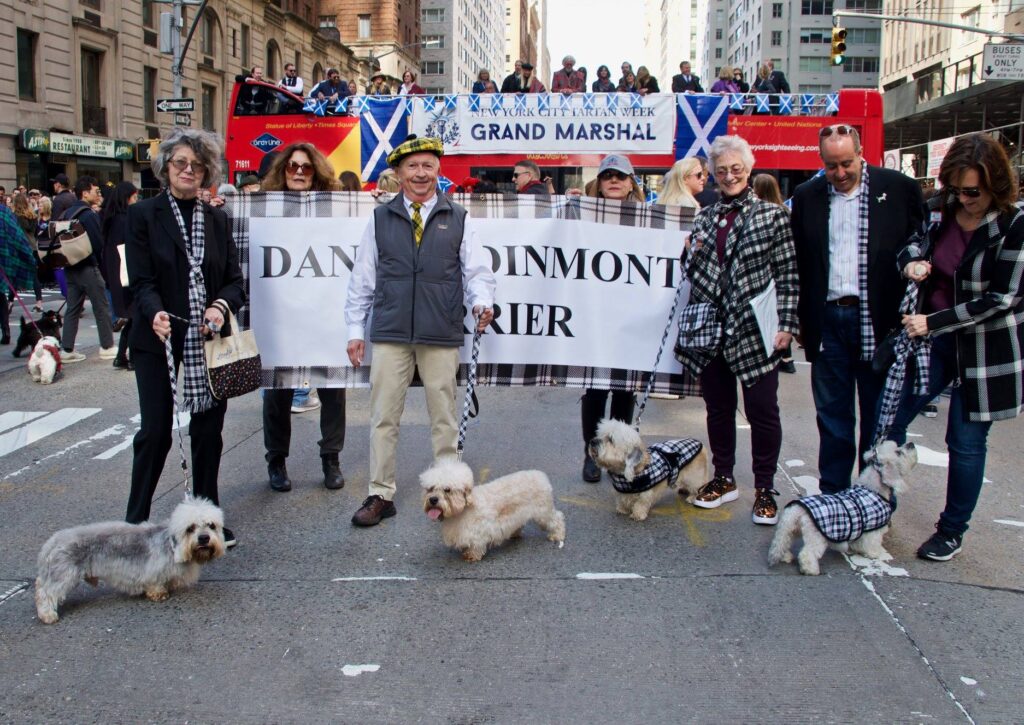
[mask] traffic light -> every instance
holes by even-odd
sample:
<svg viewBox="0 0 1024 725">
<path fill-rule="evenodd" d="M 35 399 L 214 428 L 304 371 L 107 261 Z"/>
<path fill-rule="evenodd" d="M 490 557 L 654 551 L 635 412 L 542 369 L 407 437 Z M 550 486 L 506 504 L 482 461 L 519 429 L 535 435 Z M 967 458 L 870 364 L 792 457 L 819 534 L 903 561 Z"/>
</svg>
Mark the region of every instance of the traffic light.
<svg viewBox="0 0 1024 725">
<path fill-rule="evenodd" d="M 840 27 L 834 27 L 832 30 L 831 53 L 830 60 L 832 66 L 839 66 L 843 64 L 845 60 L 847 29 Z"/>
</svg>

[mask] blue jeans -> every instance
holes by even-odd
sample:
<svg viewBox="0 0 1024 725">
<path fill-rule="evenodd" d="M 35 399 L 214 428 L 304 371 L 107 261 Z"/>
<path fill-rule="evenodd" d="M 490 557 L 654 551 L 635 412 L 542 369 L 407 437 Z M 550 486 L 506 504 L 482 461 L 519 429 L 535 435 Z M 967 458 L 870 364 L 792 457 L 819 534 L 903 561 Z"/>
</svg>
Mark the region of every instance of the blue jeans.
<svg viewBox="0 0 1024 725">
<path fill-rule="evenodd" d="M 300 406 L 305 404 L 308 400 L 311 388 L 307 387 L 305 388 L 297 388 L 293 390 L 292 406 Z"/>
<path fill-rule="evenodd" d="M 987 450 L 987 436 L 992 422 L 968 421 L 964 406 L 963 387 L 952 387 L 945 440 L 948 448 L 949 462 L 945 508 L 939 519 L 939 528 L 947 533 L 962 535 L 967 529 L 982 488 Z M 915 396 L 912 392 L 912 377 L 908 375 L 901 403 L 887 438 L 901 445 L 905 442 L 907 427 L 926 405 L 956 378 L 955 333 L 934 337 L 932 347 L 929 387 L 927 395 Z"/>
<path fill-rule="evenodd" d="M 855 461 L 859 463 L 858 470 L 863 468 L 863 455 L 870 447 L 876 422 L 880 395 L 884 381 L 871 371 L 871 362 L 860 360 L 861 349 L 858 305 L 842 307 L 826 303 L 822 336 L 822 347 L 812 367 L 812 387 L 819 438 L 818 466 L 821 493 L 834 493 L 849 488 Z M 859 402 L 859 437 L 855 434 L 857 415 L 855 402 Z"/>
</svg>

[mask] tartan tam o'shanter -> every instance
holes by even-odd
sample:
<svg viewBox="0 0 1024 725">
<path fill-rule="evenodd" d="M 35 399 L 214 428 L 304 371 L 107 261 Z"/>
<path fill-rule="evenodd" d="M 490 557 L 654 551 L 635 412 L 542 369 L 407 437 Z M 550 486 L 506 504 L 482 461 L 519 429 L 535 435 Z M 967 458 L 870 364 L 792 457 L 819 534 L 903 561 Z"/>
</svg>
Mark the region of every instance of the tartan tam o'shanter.
<svg viewBox="0 0 1024 725">
<path fill-rule="evenodd" d="M 393 167 L 398 165 L 402 159 L 412 154 L 424 152 L 431 153 L 440 158 L 444 155 L 443 142 L 439 139 L 431 137 L 419 137 L 412 135 L 399 145 L 388 155 L 387 160 L 388 164 Z"/>
</svg>

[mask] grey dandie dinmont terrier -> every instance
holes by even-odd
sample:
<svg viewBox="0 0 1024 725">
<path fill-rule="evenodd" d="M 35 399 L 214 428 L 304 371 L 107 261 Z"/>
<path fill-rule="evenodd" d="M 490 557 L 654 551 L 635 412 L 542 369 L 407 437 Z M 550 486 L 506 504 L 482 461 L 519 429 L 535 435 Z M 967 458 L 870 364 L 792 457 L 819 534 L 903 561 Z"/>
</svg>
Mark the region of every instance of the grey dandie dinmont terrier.
<svg viewBox="0 0 1024 725">
<path fill-rule="evenodd" d="M 769 565 L 793 562 L 791 547 L 794 538 L 803 535 L 803 545 L 797 557 L 800 573 L 818 576 L 820 559 L 829 547 L 837 551 L 857 553 L 872 559 L 888 560 L 892 557 L 883 547 L 883 539 L 889 528 L 892 515 L 896 507 L 896 497 L 905 491 L 907 476 L 919 460 L 913 442 L 898 447 L 894 441 L 885 441 L 864 455 L 866 467 L 854 485 L 836 494 L 823 494 L 801 498 L 788 504 L 784 510 L 769 549 Z"/>
<path fill-rule="evenodd" d="M 607 470 L 617 493 L 617 512 L 629 515 L 634 521 L 642 521 L 646 519 L 652 507 L 668 489 L 677 489 L 680 496 L 692 496 L 708 480 L 708 456 L 702 442 L 692 438 L 671 440 L 645 447 L 639 432 L 627 423 L 613 419 L 604 419 L 599 423 L 596 437 L 589 443 L 589 453 L 600 468 Z"/>
<path fill-rule="evenodd" d="M 513 537 L 519 536 L 524 526 L 532 520 L 548 533 L 548 540 L 563 543 L 565 536 L 564 515 L 554 507 L 552 487 L 546 474 L 536 470 L 518 471 L 484 485 L 474 486 L 474 476 L 468 465 L 453 457 L 441 459 L 419 476 L 424 492 L 424 509 L 430 519 L 441 522 L 443 543 L 460 551 L 466 561 L 479 561 L 490 546 L 498 545 Z"/>
<path fill-rule="evenodd" d="M 163 601 L 171 590 L 185 588 L 195 584 L 200 574 L 200 566 L 222 555 L 225 550 L 223 535 L 223 515 L 221 509 L 204 498 L 188 498 L 176 507 L 168 521 L 161 524 L 144 523 L 136 524 L 114 521 L 89 524 L 58 531 L 44 544 L 39 554 L 35 598 L 38 618 L 46 624 L 58 622 L 58 608 L 73 588 L 83 580 L 94 586 L 101 580 L 118 590 L 131 595 L 143 594 L 152 601 Z"/>
</svg>

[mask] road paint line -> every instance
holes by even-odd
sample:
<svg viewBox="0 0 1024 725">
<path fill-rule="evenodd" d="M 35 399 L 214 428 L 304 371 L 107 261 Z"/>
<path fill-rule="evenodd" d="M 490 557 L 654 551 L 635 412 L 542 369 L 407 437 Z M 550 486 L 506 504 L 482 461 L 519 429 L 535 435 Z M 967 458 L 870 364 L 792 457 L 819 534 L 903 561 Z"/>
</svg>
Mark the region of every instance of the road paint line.
<svg viewBox="0 0 1024 725">
<path fill-rule="evenodd" d="M 0 594 L 0 606 L 4 603 L 21 592 L 26 590 L 30 587 L 30 582 L 24 582 L 15 586 Z"/>
<path fill-rule="evenodd" d="M 977 680 L 965 676 L 961 676 L 960 679 L 964 684 L 969 686 L 973 686 L 978 684 Z"/>
<path fill-rule="evenodd" d="M 357 665 L 347 664 L 342 667 L 342 674 L 349 677 L 354 677 L 366 672 L 377 672 L 380 668 L 380 666 L 376 664 L 365 664 Z"/>
<path fill-rule="evenodd" d="M 575 578 L 579 580 L 629 580 L 644 579 L 644 576 L 634 573 L 624 573 L 608 572 L 604 573 L 598 572 L 583 572 L 577 574 Z"/>
<path fill-rule="evenodd" d="M 1024 527 L 1024 521 L 1011 520 L 1007 519 L 997 519 L 993 521 L 996 523 L 1012 526 L 1019 527 Z"/>
<path fill-rule="evenodd" d="M 902 568 L 889 565 L 885 559 L 872 559 L 859 555 L 848 555 L 847 560 L 851 567 L 856 571 L 866 576 L 878 576 L 909 577 L 908 571 Z M 890 554 L 887 559 L 893 559 Z"/>
<path fill-rule="evenodd" d="M 108 460 L 127 448 L 131 447 L 136 433 L 131 433 L 133 434 L 126 435 L 121 442 L 93 457 L 93 460 Z"/>
<path fill-rule="evenodd" d="M 417 581 L 417 577 L 397 576 L 366 576 L 364 577 L 342 577 L 332 579 L 332 582 L 350 582 L 373 581 Z"/>
<path fill-rule="evenodd" d="M 803 496 L 819 495 L 821 493 L 820 488 L 820 483 L 819 479 L 813 476 L 804 475 L 798 476 L 792 479 L 795 485 L 799 487 L 802 491 Z"/>
<path fill-rule="evenodd" d="M 11 411 L 0 414 L 0 433 L 22 425 L 47 414 L 45 411 L 41 412 L 32 412 Z"/>
<path fill-rule="evenodd" d="M 54 453 L 50 454 L 7 475 L 6 478 L 13 478 L 21 474 L 30 469 L 34 468 L 47 461 L 64 456 L 70 452 L 82 447 L 91 445 L 94 442 L 115 435 L 122 433 L 125 427 L 123 424 L 117 424 L 94 435 L 87 439 L 82 440 L 68 446 Z"/>
<path fill-rule="evenodd" d="M 0 435 L 0 458 L 29 445 L 100 412 L 101 408 L 63 408 L 42 418 L 36 420 L 16 429 Z"/>
<path fill-rule="evenodd" d="M 804 461 L 800 459 L 790 459 L 785 462 L 786 466 L 791 468 L 796 467 L 800 467 L 805 465 Z"/>
</svg>

